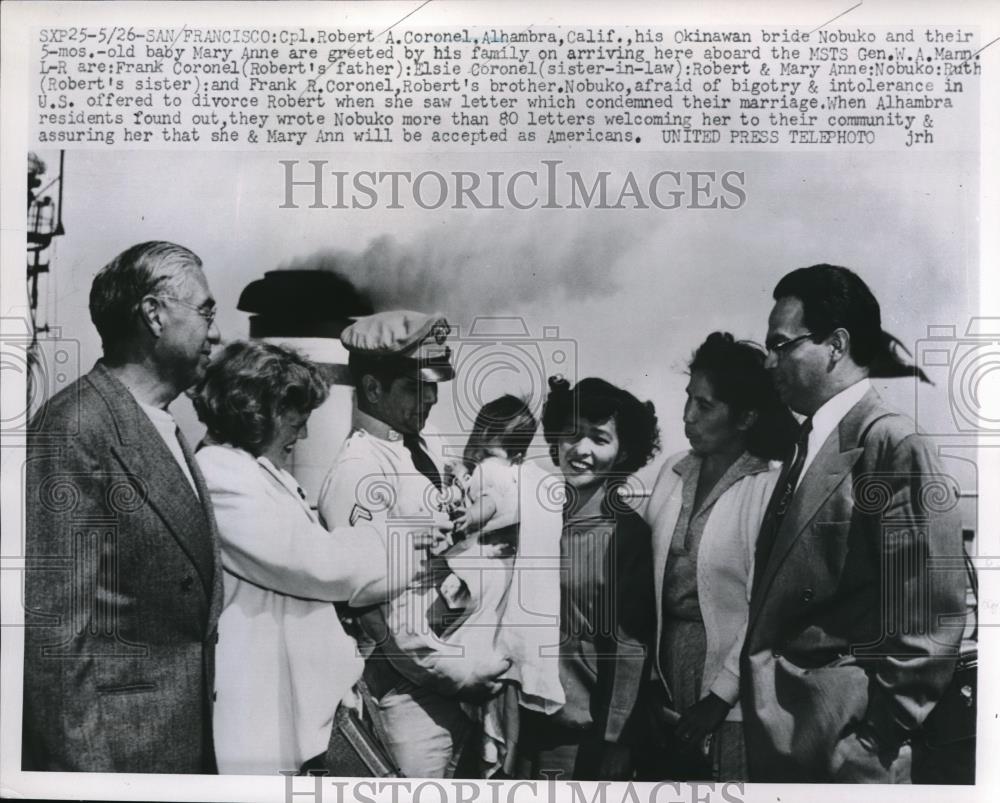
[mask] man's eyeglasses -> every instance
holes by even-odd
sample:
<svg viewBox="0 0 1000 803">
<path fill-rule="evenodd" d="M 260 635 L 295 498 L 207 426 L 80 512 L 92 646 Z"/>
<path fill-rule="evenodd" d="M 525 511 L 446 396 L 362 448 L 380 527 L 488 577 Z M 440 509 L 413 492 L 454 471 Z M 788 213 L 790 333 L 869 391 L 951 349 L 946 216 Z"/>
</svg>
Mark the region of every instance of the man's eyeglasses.
<svg viewBox="0 0 1000 803">
<path fill-rule="evenodd" d="M 174 296 L 166 295 L 155 296 L 162 300 L 169 300 L 192 310 L 205 320 L 210 327 L 214 323 L 217 311 L 215 307 L 205 307 L 195 305 L 180 299 Z"/>
<path fill-rule="evenodd" d="M 773 354 L 779 358 L 788 353 L 799 343 L 807 339 L 813 337 L 813 333 L 808 332 L 793 338 L 768 344 L 766 347 L 768 353 Z"/>
</svg>

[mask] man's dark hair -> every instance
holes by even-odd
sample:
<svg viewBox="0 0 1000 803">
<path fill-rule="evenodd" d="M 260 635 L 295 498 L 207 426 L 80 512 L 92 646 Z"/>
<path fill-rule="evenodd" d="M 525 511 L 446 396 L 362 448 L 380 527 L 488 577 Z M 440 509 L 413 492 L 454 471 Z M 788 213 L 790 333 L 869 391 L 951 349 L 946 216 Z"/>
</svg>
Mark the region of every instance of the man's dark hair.
<svg viewBox="0 0 1000 803">
<path fill-rule="evenodd" d="M 361 380 L 366 374 L 374 377 L 384 389 L 388 390 L 395 379 L 406 375 L 399 362 L 383 358 L 374 358 L 360 355 L 355 352 L 350 352 L 348 360 L 348 369 L 358 393 L 358 399 L 362 401 L 363 395 Z"/>
<path fill-rule="evenodd" d="M 924 381 L 929 381 L 920 368 L 905 363 L 897 354 L 898 349 L 910 354 L 898 339 L 882 329 L 879 303 L 863 280 L 852 271 L 844 267 L 827 264 L 818 264 L 794 270 L 783 277 L 776 286 L 773 295 L 775 300 L 787 297 L 799 298 L 803 306 L 803 323 L 812 333 L 814 342 L 820 342 L 838 328 L 844 328 L 850 335 L 850 356 L 857 365 L 868 368 L 870 376 L 881 377 L 918 376 Z"/>
</svg>

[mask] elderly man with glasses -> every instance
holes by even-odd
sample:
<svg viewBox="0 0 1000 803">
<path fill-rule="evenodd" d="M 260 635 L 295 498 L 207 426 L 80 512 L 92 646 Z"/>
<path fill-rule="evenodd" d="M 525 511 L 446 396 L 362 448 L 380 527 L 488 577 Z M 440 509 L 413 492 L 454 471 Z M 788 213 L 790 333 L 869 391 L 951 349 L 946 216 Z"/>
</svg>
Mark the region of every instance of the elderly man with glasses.
<svg viewBox="0 0 1000 803">
<path fill-rule="evenodd" d="M 203 376 L 213 346 L 219 342 L 214 303 L 198 257 L 186 248 L 168 242 L 147 242 L 126 249 L 97 274 L 90 292 L 90 314 L 102 340 L 103 357 L 90 372 L 46 402 L 30 422 L 27 446 L 25 648 L 22 764 L 23 770 L 192 773 L 215 772 L 211 717 L 216 629 L 222 602 L 222 579 L 215 523 L 205 483 L 190 450 L 167 407 Z"/>
</svg>

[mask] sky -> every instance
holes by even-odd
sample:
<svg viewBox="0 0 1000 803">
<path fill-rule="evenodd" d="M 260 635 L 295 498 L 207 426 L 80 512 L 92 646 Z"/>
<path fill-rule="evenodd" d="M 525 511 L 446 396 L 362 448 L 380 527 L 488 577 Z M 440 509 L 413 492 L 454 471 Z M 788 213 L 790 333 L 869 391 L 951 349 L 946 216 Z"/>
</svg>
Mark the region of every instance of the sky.
<svg viewBox="0 0 1000 803">
<path fill-rule="evenodd" d="M 884 326 L 913 348 L 932 326 L 953 326 L 960 335 L 977 312 L 981 226 L 987 266 L 997 250 L 980 215 L 979 199 L 992 197 L 992 181 L 978 182 L 978 155 L 932 148 L 904 152 L 640 153 L 629 155 L 569 150 L 559 155 L 570 169 L 646 174 L 661 170 L 740 170 L 746 173 L 747 202 L 740 210 L 559 211 L 283 210 L 281 158 L 328 158 L 341 170 L 513 170 L 537 167 L 541 154 L 442 154 L 133 152 L 120 148 L 68 153 L 64 220 L 67 232 L 52 250 L 52 273 L 42 278 L 40 318 L 78 345 L 79 367 L 66 371 L 66 382 L 91 366 L 101 350 L 86 309 L 90 283 L 97 270 L 127 246 L 152 238 L 182 242 L 200 255 L 219 306 L 219 322 L 225 339 L 247 336 L 247 315 L 235 309 L 241 288 L 270 269 L 335 264 L 384 302 L 443 311 L 463 332 L 479 316 L 518 316 L 531 334 L 559 330 L 551 340 L 574 356 L 576 376 L 600 375 L 655 403 L 663 432 L 663 454 L 642 475 L 651 482 L 664 457 L 685 447 L 680 419 L 685 388 L 684 363 L 708 333 L 719 328 L 762 341 L 774 284 L 787 270 L 819 262 L 839 263 L 857 270 L 882 302 Z M 729 5 L 713 13 L 735 26 L 752 16 L 763 27 L 778 23 L 810 30 L 843 16 L 842 26 L 950 19 L 980 29 L 984 45 L 994 35 L 981 3 L 950 6 L 944 16 L 940 4 L 881 2 L 852 5 L 786 3 Z M 480 4 L 492 25 L 591 20 L 617 26 L 668 16 L 675 25 L 704 23 L 705 11 L 675 4 L 658 16 L 646 4 Z M 22 162 L 30 101 L 27 91 L 24 25 L 5 27 L 4 129 L 5 178 Z M 932 388 L 900 379 L 877 385 L 889 400 L 930 432 L 950 432 L 955 391 L 945 364 Z M 0 315 L 23 316 L 21 245 L 12 202 L 5 205 L 4 270 Z M 278 26 L 304 18 L 303 6 L 331 27 L 352 8 L 255 4 L 216 10 L 227 25 L 249 18 Z M 82 5 L 87 24 L 118 24 L 132 9 L 119 3 Z M 447 428 L 455 413 L 454 394 L 468 391 L 461 378 L 443 391 L 431 424 Z M 177 4 L 143 4 L 135 10 L 145 25 L 178 23 Z M 526 374 L 501 371 L 491 375 L 483 394 L 526 390 Z M 74 777 L 66 794 L 107 796 L 117 779 Z M 461 3 L 421 4 L 420 24 L 455 22 Z M 22 453 L 4 449 L 4 486 L 20 498 Z M 366 4 L 365 13 L 379 31 L 402 16 L 395 3 Z M 202 430 L 183 396 L 171 408 L 191 441 Z M 981 571 L 986 634 L 996 607 L 989 571 Z M 995 142 L 997 106 L 983 103 L 984 143 Z M 20 504 L 4 504 L 4 533 L 20 533 Z M 333 457 L 340 440 L 311 425 L 311 437 Z M 974 491 L 975 467 L 950 461 L 946 466 Z M 46 3 L 45 13 L 65 25 L 74 20 L 67 8 Z M 173 793 L 205 799 L 204 789 L 171 782 Z M 267 787 L 257 778 L 232 799 L 250 799 Z M 184 20 L 201 21 L 213 4 L 186 7 Z M 981 710 L 996 710 L 994 687 L 983 684 Z M 982 152 L 987 177 L 996 174 L 994 148 Z M 123 793 L 139 794 L 135 777 L 121 777 Z M 984 69 L 996 63 L 997 46 L 983 54 Z M 955 123 L 967 132 L 979 129 L 971 116 Z M 995 651 L 996 639 L 983 639 L 987 662 Z M 992 450 L 982 449 L 981 460 L 996 471 Z M 17 653 L 5 648 L 4 657 L 17 665 Z M 55 153 L 38 152 L 54 168 Z M 19 695 L 3 697 L 14 711 Z M 998 532 L 985 518 L 983 534 Z M 980 782 L 993 771 L 983 763 Z M 980 733 L 989 733 L 984 715 Z"/>
<path fill-rule="evenodd" d="M 248 317 L 235 308 L 242 287 L 270 270 L 295 267 L 335 269 L 369 293 L 377 309 L 405 307 L 444 313 L 457 328 L 456 359 L 483 341 L 463 341 L 476 319 L 509 316 L 527 351 L 530 370 L 464 371 L 443 393 L 430 421 L 446 431 L 456 416 L 455 393 L 465 407 L 508 390 L 540 398 L 545 374 L 600 376 L 654 402 L 662 427 L 663 457 L 686 447 L 681 425 L 686 361 L 711 330 L 763 342 L 774 283 L 788 270 L 824 261 L 853 268 L 867 281 L 883 306 L 883 326 L 912 348 L 931 325 L 955 325 L 962 331 L 977 308 L 978 168 L 974 156 L 884 153 L 832 155 L 643 153 L 630 157 L 582 152 L 561 154 L 564 170 L 610 171 L 612 187 L 630 171 L 641 180 L 661 170 L 742 171 L 746 201 L 739 209 L 426 210 L 415 208 L 360 210 L 279 208 L 284 201 L 282 158 L 330 158 L 329 154 L 228 153 L 93 151 L 67 154 L 64 217 L 66 232 L 53 249 L 51 273 L 41 281 L 40 318 L 78 341 L 84 371 L 99 357 L 99 341 L 86 313 L 89 286 L 96 271 L 125 247 L 151 238 L 175 241 L 198 253 L 219 306 L 218 322 L 225 340 L 248 336 Z M 488 167 L 481 156 L 356 154 L 340 156 L 330 169 L 435 171 L 543 169 L 536 154 L 489 154 Z M 896 380 L 879 385 L 893 404 L 908 412 L 915 408 L 913 382 Z M 196 441 L 201 428 L 183 397 L 173 409 L 187 435 Z M 948 388 L 921 389 L 934 416 L 948 416 Z M 550 358 L 565 353 L 570 361 L 555 365 Z M 53 169 L 56 155 L 38 152 Z"/>
</svg>

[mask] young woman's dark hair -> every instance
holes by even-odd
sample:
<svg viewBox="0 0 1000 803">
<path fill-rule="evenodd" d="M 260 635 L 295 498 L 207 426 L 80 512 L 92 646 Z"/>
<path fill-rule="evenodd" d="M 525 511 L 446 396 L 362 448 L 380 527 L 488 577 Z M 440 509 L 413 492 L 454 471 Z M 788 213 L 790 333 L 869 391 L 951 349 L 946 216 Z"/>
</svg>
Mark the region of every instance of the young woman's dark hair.
<svg viewBox="0 0 1000 803">
<path fill-rule="evenodd" d="M 542 421 L 545 439 L 548 444 L 553 461 L 557 463 L 558 443 L 565 438 L 575 436 L 577 422 L 581 417 L 593 422 L 603 422 L 614 417 L 619 440 L 621 460 L 615 468 L 623 474 L 630 474 L 647 464 L 659 448 L 659 430 L 653 402 L 642 402 L 629 392 L 598 378 L 584 378 L 573 388 L 563 377 L 549 377 L 550 391 L 543 410 Z"/>
<path fill-rule="evenodd" d="M 729 332 L 713 332 L 695 352 L 688 366 L 689 374 L 702 373 L 711 384 L 715 397 L 729 406 L 733 413 L 756 412 L 755 421 L 747 432 L 747 449 L 751 454 L 764 459 L 784 459 L 798 435 L 798 423 L 780 399 L 764 366 L 766 355 L 762 349 L 747 341 L 736 341 Z"/>
</svg>

